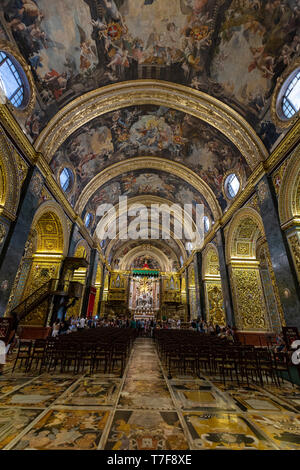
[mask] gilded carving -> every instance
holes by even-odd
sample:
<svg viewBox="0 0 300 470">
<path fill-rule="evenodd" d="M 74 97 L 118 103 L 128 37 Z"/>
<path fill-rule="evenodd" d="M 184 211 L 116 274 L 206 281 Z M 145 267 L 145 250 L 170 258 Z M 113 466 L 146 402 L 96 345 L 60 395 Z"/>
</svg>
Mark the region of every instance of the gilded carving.
<svg viewBox="0 0 300 470">
<path fill-rule="evenodd" d="M 208 304 L 207 320 L 215 325 L 224 326 L 226 325 L 226 321 L 223 303 L 223 297 L 221 285 L 221 282 L 217 283 L 207 283 L 206 285 Z"/>
<path fill-rule="evenodd" d="M 300 151 L 300 144 L 299 144 L 292 153 L 285 170 L 283 178 L 284 184 L 280 185 L 278 198 L 279 206 L 279 216 L 282 225 L 288 222 L 291 222 L 299 226 L 300 210 L 300 157 L 299 159 Z"/>
<path fill-rule="evenodd" d="M 268 193 L 268 188 L 266 183 L 264 182 L 266 181 L 261 181 L 258 186 L 258 192 L 259 198 L 261 202 L 264 202 L 267 197 Z"/>
<path fill-rule="evenodd" d="M 290 246 L 294 262 L 298 277 L 298 278 L 300 282 L 300 244 L 299 237 L 296 233 L 288 238 L 289 246 Z"/>
<path fill-rule="evenodd" d="M 250 253 L 250 247 L 249 243 L 247 243 L 237 242 L 237 254 L 240 255 L 244 256 L 247 255 L 247 257 Z"/>
<path fill-rule="evenodd" d="M 264 227 L 260 216 L 257 211 L 250 207 L 244 207 L 235 214 L 225 234 L 226 240 L 226 257 L 228 264 L 232 258 L 256 258 L 256 243 L 259 238 L 264 236 Z M 247 243 L 249 247 L 249 251 L 248 254 L 244 253 L 238 253 L 238 243 Z"/>
<path fill-rule="evenodd" d="M 267 243 L 265 241 L 260 252 L 260 269 L 263 269 L 265 267 L 268 271 L 271 280 L 272 288 L 275 297 L 277 309 L 279 313 L 280 321 L 281 325 L 285 327 L 285 322 L 284 313 L 282 307 L 278 288 L 273 268 Z"/>
<path fill-rule="evenodd" d="M 42 151 L 48 162 L 62 143 L 77 129 L 96 117 L 124 107 L 141 104 L 157 104 L 182 111 L 203 120 L 216 128 L 227 136 L 232 141 L 245 157 L 252 170 L 261 161 L 265 160 L 267 156 L 267 151 L 255 132 L 247 122 L 241 116 L 218 100 L 199 91 L 180 85 L 163 81 L 153 80 L 135 80 L 133 85 L 130 81 L 106 86 L 86 94 L 74 100 L 57 113 L 40 135 L 36 144 L 37 151 Z"/>
<path fill-rule="evenodd" d="M 259 214 L 260 210 L 258 201 L 258 197 L 257 194 L 254 194 L 247 202 L 245 205 L 245 207 L 250 207 L 257 211 Z"/>
<path fill-rule="evenodd" d="M 239 329 L 244 330 L 267 330 L 268 326 L 266 310 L 263 292 L 258 268 L 248 268 L 246 267 L 240 268 L 232 267 L 232 278 L 234 290 L 234 298 L 236 317 L 236 322 Z"/>
<path fill-rule="evenodd" d="M 39 197 L 42 190 L 43 184 L 43 178 L 41 175 L 37 174 L 33 177 L 33 178 L 30 185 L 30 188 L 33 194 L 37 197 Z"/>
<path fill-rule="evenodd" d="M 284 176 L 285 171 L 288 165 L 289 161 L 291 157 L 290 157 L 285 160 L 284 161 L 277 171 L 276 170 L 272 176 L 272 182 L 277 196 L 278 198 L 279 194 L 280 189 Z"/>
<path fill-rule="evenodd" d="M 6 226 L 5 228 L 4 224 L 0 223 L 0 246 L 1 246 L 5 239 L 6 231 Z"/>
<path fill-rule="evenodd" d="M 133 170 L 142 169 L 155 169 L 160 168 L 161 171 L 167 172 L 179 177 L 191 185 L 201 194 L 203 194 L 209 205 L 216 220 L 220 218 L 222 212 L 214 194 L 209 185 L 199 176 L 193 171 L 179 163 L 167 160 L 159 157 L 148 156 L 146 157 L 137 157 L 114 164 L 102 171 L 89 182 L 80 196 L 75 206 L 75 211 L 80 214 L 82 213 L 87 203 L 94 193 L 98 189 L 109 180 L 122 174 Z"/>
<path fill-rule="evenodd" d="M 16 152 L 0 126 L 0 214 L 2 213 L 12 220 L 14 220 L 18 205 L 20 196 L 20 191 L 21 183 L 19 177 L 18 167 L 16 163 Z"/>
</svg>

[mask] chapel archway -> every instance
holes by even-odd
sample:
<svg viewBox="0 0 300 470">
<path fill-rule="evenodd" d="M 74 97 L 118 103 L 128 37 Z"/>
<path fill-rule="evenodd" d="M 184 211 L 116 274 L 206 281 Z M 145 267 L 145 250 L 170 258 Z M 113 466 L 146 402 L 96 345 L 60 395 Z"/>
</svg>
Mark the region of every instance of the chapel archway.
<svg viewBox="0 0 300 470">
<path fill-rule="evenodd" d="M 295 269 L 298 277 L 298 281 L 300 282 L 300 173 L 299 144 L 292 154 L 285 170 L 283 174 L 279 192 L 279 196 L 278 200 L 279 206 L 279 215 L 282 229 L 285 233 L 287 238 Z"/>
<path fill-rule="evenodd" d="M 238 330 L 247 331 L 269 331 L 272 327 L 269 318 L 259 268 L 260 262 L 257 258 L 257 244 L 264 236 L 264 231 L 262 222 L 260 216 L 257 211 L 251 208 L 246 208 L 238 211 L 231 221 L 226 239 L 226 249 L 227 261 L 229 268 L 235 316 L 235 324 Z"/>
<path fill-rule="evenodd" d="M 14 298 L 9 300 L 9 308 L 13 308 L 31 296 L 35 296 L 39 297 L 43 288 L 46 291 L 50 289 L 48 284 L 53 280 L 58 280 L 61 266 L 65 253 L 67 240 L 65 238 L 66 226 L 64 226 L 60 218 L 60 213 L 61 209 L 51 205 L 46 204 L 38 210 L 35 216 L 25 249 L 15 281 L 16 285 L 16 289 L 14 292 Z M 47 322 L 47 315 L 49 314 L 50 296 L 41 303 L 22 320 L 22 325 L 44 326 Z"/>
</svg>

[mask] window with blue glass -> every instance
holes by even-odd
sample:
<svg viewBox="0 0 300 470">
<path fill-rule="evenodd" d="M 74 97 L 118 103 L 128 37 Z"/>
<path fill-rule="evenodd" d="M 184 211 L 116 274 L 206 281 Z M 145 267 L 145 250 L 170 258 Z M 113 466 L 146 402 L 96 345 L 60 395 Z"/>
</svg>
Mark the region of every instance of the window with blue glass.
<svg viewBox="0 0 300 470">
<path fill-rule="evenodd" d="M 204 231 L 207 232 L 209 231 L 210 225 L 210 221 L 208 217 L 209 216 L 204 216 L 203 220 L 204 224 Z"/>
<path fill-rule="evenodd" d="M 235 174 L 233 173 L 229 175 L 228 175 L 225 181 L 225 189 L 227 196 L 227 197 L 231 199 L 235 197 L 238 192 L 240 188 L 240 184 L 239 180 Z"/>
<path fill-rule="evenodd" d="M 300 109 L 300 69 L 295 76 L 291 80 L 284 94 L 282 101 L 282 110 L 285 117 L 289 119 L 293 117 Z"/>
<path fill-rule="evenodd" d="M 19 67 L 15 61 L 7 55 L 4 51 L 0 51 L 0 72 L 1 86 L 7 98 L 11 103 L 11 104 L 17 108 L 19 108 L 23 105 L 24 101 L 24 96 L 25 92 L 24 87 L 24 83 L 18 70 Z"/>
<path fill-rule="evenodd" d="M 87 213 L 86 217 L 85 218 L 85 225 L 87 228 L 90 227 L 92 221 L 92 217 L 93 218 L 91 213 Z"/>
<path fill-rule="evenodd" d="M 61 171 L 60 176 L 60 184 L 64 192 L 68 191 L 71 188 L 73 180 L 73 176 L 71 170 L 67 168 L 65 168 Z"/>
</svg>

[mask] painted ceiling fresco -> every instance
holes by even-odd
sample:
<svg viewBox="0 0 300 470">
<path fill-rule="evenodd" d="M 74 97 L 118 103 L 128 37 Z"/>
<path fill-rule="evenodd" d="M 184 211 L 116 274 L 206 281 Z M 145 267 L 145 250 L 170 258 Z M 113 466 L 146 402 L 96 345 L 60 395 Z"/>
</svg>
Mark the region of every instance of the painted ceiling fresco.
<svg viewBox="0 0 300 470">
<path fill-rule="evenodd" d="M 87 204 L 85 211 L 96 215 L 93 227 L 95 228 L 101 217 L 97 215 L 97 211 L 100 205 L 105 204 L 111 204 L 115 205 L 119 203 L 119 196 L 128 196 L 128 205 L 130 202 L 130 198 L 137 196 L 157 196 L 165 199 L 173 203 L 182 205 L 187 204 L 192 204 L 193 209 L 192 213 L 194 220 L 196 215 L 195 210 L 196 204 L 203 204 L 205 213 L 213 220 L 213 217 L 209 207 L 204 197 L 200 194 L 190 185 L 183 180 L 171 174 L 157 170 L 138 170 L 125 173 L 111 180 L 96 191 L 90 199 Z"/>
<path fill-rule="evenodd" d="M 130 251 L 139 246 L 142 248 L 146 248 L 150 250 L 153 247 L 158 249 L 166 255 L 168 259 L 172 261 L 173 270 L 175 271 L 179 269 L 183 262 L 182 254 L 175 240 L 171 238 L 162 241 L 160 240 L 155 240 L 151 239 L 147 240 L 146 245 L 144 240 L 133 240 L 127 241 L 121 240 L 117 240 L 115 244 L 109 258 L 113 269 L 119 269 L 119 265 L 124 256 L 128 254 Z"/>
<path fill-rule="evenodd" d="M 51 167 L 57 178 L 63 167 L 71 167 L 76 174 L 76 191 L 69 196 L 70 203 L 74 203 L 88 182 L 103 169 L 114 163 L 134 157 L 152 155 L 170 159 L 183 164 L 195 171 L 213 190 L 222 208 L 227 205 L 222 192 L 222 185 L 223 175 L 230 169 L 246 178 L 250 174 L 250 170 L 245 160 L 233 144 L 222 134 L 212 127 L 196 118 L 178 111 L 162 107 L 146 105 L 148 106 L 137 106 L 113 112 L 95 119 L 72 135 L 56 153 L 51 163 Z"/>
<path fill-rule="evenodd" d="M 153 257 L 148 255 L 140 255 L 142 256 L 137 256 L 133 261 L 131 265 L 131 269 L 141 269 L 146 265 L 147 265 L 149 269 L 160 270 L 160 265 L 157 260 Z"/>
<path fill-rule="evenodd" d="M 4 15 L 3 26 L 5 33 L 0 29 L 0 35 L 12 35 L 32 69 L 39 94 L 38 106 L 26 123 L 26 128 L 34 140 L 51 117 L 67 103 L 86 92 L 108 84 L 141 78 L 163 79 L 187 85 L 210 94 L 227 103 L 245 117 L 255 127 L 269 149 L 279 135 L 268 117 L 269 99 L 278 77 L 294 58 L 299 55 L 299 37 L 300 9 L 298 0 L 68 0 L 2 0 L 1 7 Z"/>
</svg>

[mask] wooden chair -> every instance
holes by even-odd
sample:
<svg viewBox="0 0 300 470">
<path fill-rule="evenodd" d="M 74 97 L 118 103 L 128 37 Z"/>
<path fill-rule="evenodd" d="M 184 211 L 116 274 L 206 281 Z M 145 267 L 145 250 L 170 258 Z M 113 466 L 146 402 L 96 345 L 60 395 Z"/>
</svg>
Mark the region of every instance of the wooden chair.
<svg viewBox="0 0 300 470">
<path fill-rule="evenodd" d="M 12 373 L 14 372 L 17 362 L 20 361 L 20 363 L 19 367 L 22 367 L 24 361 L 25 363 L 25 371 L 27 370 L 28 364 L 31 357 L 32 343 L 32 341 L 24 340 L 20 340 L 19 343 L 17 355 L 14 364 L 12 371 Z"/>
</svg>

